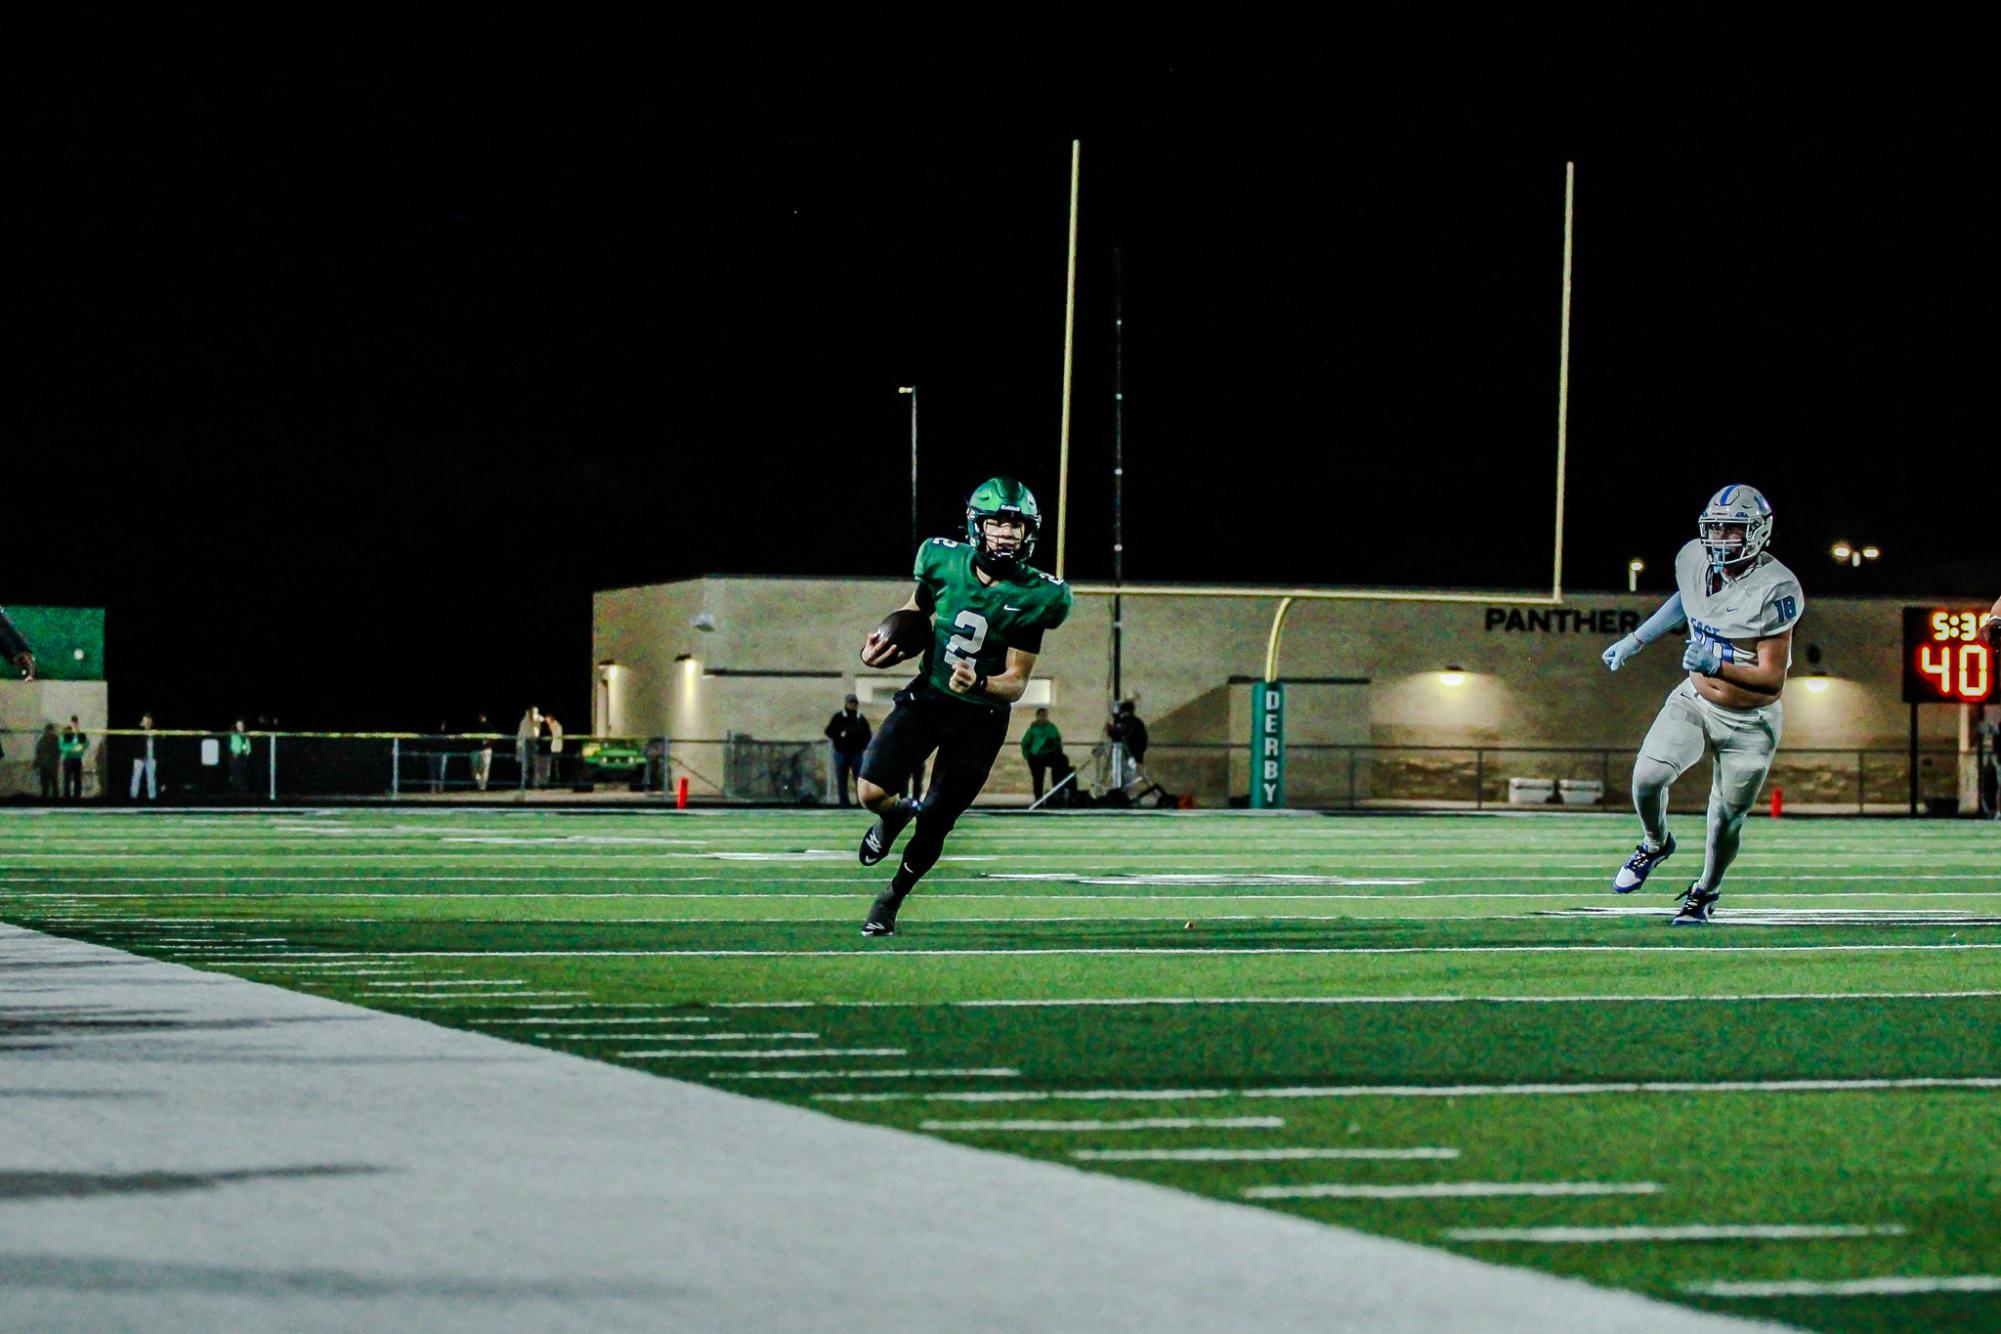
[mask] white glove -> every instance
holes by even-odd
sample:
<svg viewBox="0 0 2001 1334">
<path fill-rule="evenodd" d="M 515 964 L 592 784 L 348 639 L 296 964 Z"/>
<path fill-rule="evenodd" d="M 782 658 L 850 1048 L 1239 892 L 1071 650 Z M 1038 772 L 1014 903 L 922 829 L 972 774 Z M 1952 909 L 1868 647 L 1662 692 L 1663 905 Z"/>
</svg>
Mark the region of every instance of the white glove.
<svg viewBox="0 0 2001 1334">
<path fill-rule="evenodd" d="M 1633 635 L 1628 635 L 1606 649 L 1601 656 L 1609 670 L 1616 672 L 1632 657 L 1644 647 L 1643 642 Z"/>
</svg>

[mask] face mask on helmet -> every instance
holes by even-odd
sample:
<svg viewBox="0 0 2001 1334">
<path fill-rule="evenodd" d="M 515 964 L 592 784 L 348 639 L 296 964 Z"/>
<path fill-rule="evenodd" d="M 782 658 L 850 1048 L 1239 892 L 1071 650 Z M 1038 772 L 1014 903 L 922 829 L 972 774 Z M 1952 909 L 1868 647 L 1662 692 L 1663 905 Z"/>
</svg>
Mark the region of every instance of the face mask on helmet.
<svg viewBox="0 0 2001 1334">
<path fill-rule="evenodd" d="M 1743 571 L 1763 553 L 1771 540 L 1773 528 L 1773 512 L 1768 502 L 1756 489 L 1744 486 L 1728 486 L 1715 494 L 1698 519 L 1698 535 L 1704 547 L 1711 570 L 1726 577 Z"/>
<path fill-rule="evenodd" d="M 975 490 L 966 508 L 967 538 L 979 567 L 994 575 L 1010 574 L 1032 555 L 1039 523 L 1039 510 L 1031 493 L 1019 484 L 1005 479 L 995 479 Z"/>
</svg>

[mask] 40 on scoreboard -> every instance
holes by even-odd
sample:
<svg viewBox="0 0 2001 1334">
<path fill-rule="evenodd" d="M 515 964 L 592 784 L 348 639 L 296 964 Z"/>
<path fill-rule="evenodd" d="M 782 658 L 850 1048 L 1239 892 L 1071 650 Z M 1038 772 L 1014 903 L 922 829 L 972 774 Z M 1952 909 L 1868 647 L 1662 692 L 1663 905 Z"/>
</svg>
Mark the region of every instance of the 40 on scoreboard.
<svg viewBox="0 0 2001 1334">
<path fill-rule="evenodd" d="M 1997 700 L 1995 652 L 1980 635 L 1985 608 L 1928 606 L 1903 608 L 1903 700 L 1907 703 L 1985 703 Z"/>
</svg>

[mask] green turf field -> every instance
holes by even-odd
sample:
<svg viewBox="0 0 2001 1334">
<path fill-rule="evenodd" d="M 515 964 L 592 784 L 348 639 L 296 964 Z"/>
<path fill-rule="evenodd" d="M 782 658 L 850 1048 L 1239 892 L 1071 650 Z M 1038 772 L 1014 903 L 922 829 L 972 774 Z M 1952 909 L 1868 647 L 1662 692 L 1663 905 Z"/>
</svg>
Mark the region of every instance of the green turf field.
<svg viewBox="0 0 2001 1334">
<path fill-rule="evenodd" d="M 1655 877 L 1661 891 L 1619 900 L 1606 887 L 1635 836 L 1631 820 L 1612 816 L 972 815 L 886 941 L 863 941 L 857 927 L 884 875 L 854 865 L 861 818 L 821 812 L 597 813 L 375 810 L 244 814 L 0 813 L 0 919 L 851 1117 L 1138 1178 L 1724 1311 L 1832 1331 L 2001 1326 L 2001 825 L 1961 822 L 1753 821 L 1713 927 L 1669 931 L 1673 895 L 1700 869 L 1700 824 L 1678 820 L 1684 850 Z"/>
</svg>

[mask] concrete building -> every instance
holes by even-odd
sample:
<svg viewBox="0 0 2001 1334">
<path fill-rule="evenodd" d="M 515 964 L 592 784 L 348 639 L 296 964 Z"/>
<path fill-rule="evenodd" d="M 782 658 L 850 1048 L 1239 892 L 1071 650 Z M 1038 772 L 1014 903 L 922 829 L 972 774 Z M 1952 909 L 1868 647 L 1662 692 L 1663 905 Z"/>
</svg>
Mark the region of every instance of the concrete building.
<svg viewBox="0 0 2001 1334">
<path fill-rule="evenodd" d="M 1289 805 L 1507 803 L 1511 777 L 1602 784 L 1601 804 L 1623 808 L 1632 756 L 1665 695 L 1681 679 L 1679 638 L 1657 643 L 1615 676 L 1599 662 L 1600 651 L 1659 605 L 1659 594 L 1581 594 L 1555 610 L 1471 604 L 1308 602 L 1295 606 L 1283 639 L 1279 674 L 1287 681 Z M 758 791 L 743 771 L 788 750 L 812 778 L 822 726 L 851 688 L 877 723 L 910 670 L 878 674 L 858 664 L 861 638 L 909 593 L 906 580 L 714 577 L 602 591 L 593 600 L 599 734 L 671 736 L 676 767 L 695 793 L 784 797 L 784 790 Z M 1812 597 L 1795 643 L 1781 759 L 1771 778 L 1795 808 L 1896 810 L 1908 804 L 1912 710 L 1900 701 L 1902 600 Z M 1242 800 L 1249 789 L 1250 683 L 1261 674 L 1275 602 L 1267 598 L 1125 597 L 1121 686 L 1152 730 L 1148 772 L 1164 789 L 1209 807 Z M 1046 639 L 1034 703 L 1047 703 L 1073 761 L 1083 764 L 1102 735 L 1110 700 L 1111 598 L 1081 595 L 1070 623 Z M 1918 709 L 1921 796 L 1971 800 L 1974 709 L 1937 704 Z M 997 762 L 986 799 L 1021 802 L 1030 778 L 1012 745 Z M 1676 808 L 1698 809 L 1707 798 L 1707 768 L 1687 774 L 1675 790 Z M 1010 736 L 1018 739 L 1034 710 L 1017 707 Z"/>
<path fill-rule="evenodd" d="M 104 609 L 97 608 L 10 606 L 8 613 L 38 655 L 38 679 L 32 682 L 15 679 L 10 671 L 0 681 L 0 791 L 0 797 L 34 795 L 40 790 L 33 764 L 35 741 L 46 723 L 62 726 L 74 715 L 91 739 L 85 762 L 85 792 L 97 796 L 103 759 L 103 732 L 108 724 L 108 691 L 104 667 Z"/>
</svg>

